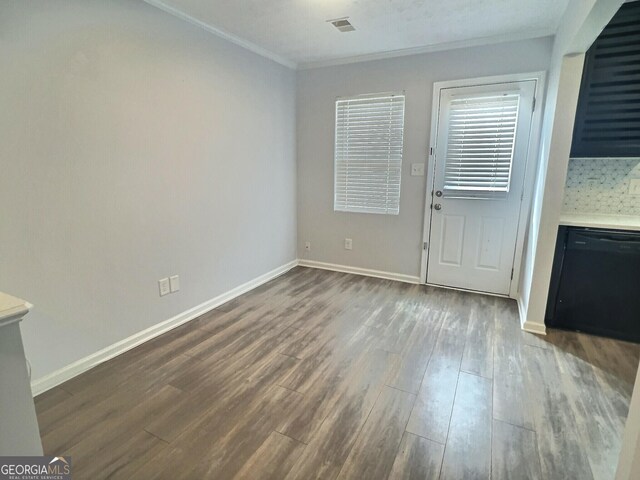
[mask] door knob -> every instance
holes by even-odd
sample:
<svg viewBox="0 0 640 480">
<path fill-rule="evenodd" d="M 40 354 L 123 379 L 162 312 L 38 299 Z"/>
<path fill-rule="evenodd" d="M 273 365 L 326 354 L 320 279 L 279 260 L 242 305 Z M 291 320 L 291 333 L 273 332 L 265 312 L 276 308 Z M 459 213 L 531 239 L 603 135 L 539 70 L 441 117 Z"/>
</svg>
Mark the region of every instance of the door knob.
<svg viewBox="0 0 640 480">
<path fill-rule="evenodd" d="M 441 204 L 435 204 L 434 207 L 435 210 L 440 211 L 442 207 Z"/>
</svg>

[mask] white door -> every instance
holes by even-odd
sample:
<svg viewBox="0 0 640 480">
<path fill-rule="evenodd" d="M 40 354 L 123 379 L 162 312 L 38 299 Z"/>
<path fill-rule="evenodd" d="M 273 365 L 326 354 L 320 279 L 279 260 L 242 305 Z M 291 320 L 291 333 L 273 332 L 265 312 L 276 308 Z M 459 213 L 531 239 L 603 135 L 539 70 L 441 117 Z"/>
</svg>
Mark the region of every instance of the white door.
<svg viewBox="0 0 640 480">
<path fill-rule="evenodd" d="M 504 295 L 508 295 L 511 285 L 518 226 L 523 189 L 536 82 L 533 80 L 468 87 L 447 88 L 440 90 L 439 109 L 435 145 L 435 157 L 427 270 L 427 283 Z"/>
</svg>

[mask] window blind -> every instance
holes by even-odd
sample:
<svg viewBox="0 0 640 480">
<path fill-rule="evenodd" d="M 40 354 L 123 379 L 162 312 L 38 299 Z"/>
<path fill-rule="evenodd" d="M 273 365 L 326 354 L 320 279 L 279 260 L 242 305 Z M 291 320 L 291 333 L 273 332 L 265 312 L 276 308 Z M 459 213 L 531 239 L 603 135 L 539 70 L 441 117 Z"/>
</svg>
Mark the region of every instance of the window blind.
<svg viewBox="0 0 640 480">
<path fill-rule="evenodd" d="M 503 94 L 500 95 L 453 99 L 449 105 L 448 135 L 444 179 L 444 196 L 462 197 L 487 198 L 504 195 L 509 191 L 519 104 L 519 94 Z"/>
<path fill-rule="evenodd" d="M 335 154 L 334 177 L 334 211 L 388 214 L 398 214 L 400 197 L 405 97 L 400 94 L 383 94 L 336 100 Z"/>
</svg>

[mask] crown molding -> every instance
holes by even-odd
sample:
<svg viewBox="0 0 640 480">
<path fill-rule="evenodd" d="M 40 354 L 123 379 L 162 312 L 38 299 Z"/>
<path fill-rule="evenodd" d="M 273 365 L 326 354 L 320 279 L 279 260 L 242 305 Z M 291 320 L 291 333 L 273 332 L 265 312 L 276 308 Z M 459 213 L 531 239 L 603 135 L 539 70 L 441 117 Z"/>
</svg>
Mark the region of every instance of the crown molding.
<svg viewBox="0 0 640 480">
<path fill-rule="evenodd" d="M 266 49 L 221 29 L 210 25 L 189 15 L 174 7 L 167 4 L 160 0 L 142 0 L 147 3 L 160 9 L 167 13 L 201 28 L 212 34 L 293 70 L 303 70 L 356 63 L 399 57 L 481 46 L 552 36 L 556 33 L 554 28 L 546 28 L 484 37 L 452 42 L 447 42 L 436 44 L 389 51 L 350 56 L 307 62 L 298 63 Z"/>
<path fill-rule="evenodd" d="M 164 11 L 176 17 L 199 27 L 210 33 L 259 55 L 294 70 L 297 68 L 297 64 L 290 60 L 261 47 L 253 43 L 243 39 L 221 29 L 212 26 L 185 13 L 159 0 L 142 0 L 147 3 Z"/>
<path fill-rule="evenodd" d="M 437 52 L 457 49 L 483 46 L 516 41 L 547 37 L 555 35 L 555 30 L 550 28 L 546 28 L 519 32 L 478 38 L 453 42 L 449 42 L 397 50 L 352 56 L 340 57 L 340 58 L 298 63 L 297 70 L 303 70 L 371 61 L 406 56 Z"/>
</svg>

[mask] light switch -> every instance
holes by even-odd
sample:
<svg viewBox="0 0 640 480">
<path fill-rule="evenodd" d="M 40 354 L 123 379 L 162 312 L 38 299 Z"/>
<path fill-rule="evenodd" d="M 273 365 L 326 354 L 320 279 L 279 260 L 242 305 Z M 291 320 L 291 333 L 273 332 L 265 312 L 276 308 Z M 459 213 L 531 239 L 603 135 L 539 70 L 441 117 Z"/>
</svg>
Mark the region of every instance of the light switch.
<svg viewBox="0 0 640 480">
<path fill-rule="evenodd" d="M 411 176 L 424 176 L 424 163 L 414 163 L 412 164 L 411 165 Z"/>
<path fill-rule="evenodd" d="M 640 178 L 632 178 L 631 180 L 630 178 L 629 191 L 629 195 L 640 195 Z"/>
<path fill-rule="evenodd" d="M 171 294 L 180 290 L 179 276 L 178 275 L 174 275 L 174 276 L 169 277 L 170 284 L 170 288 Z"/>
<path fill-rule="evenodd" d="M 159 293 L 161 297 L 170 293 L 170 283 L 168 278 L 163 278 L 158 281 L 159 287 Z"/>
</svg>

